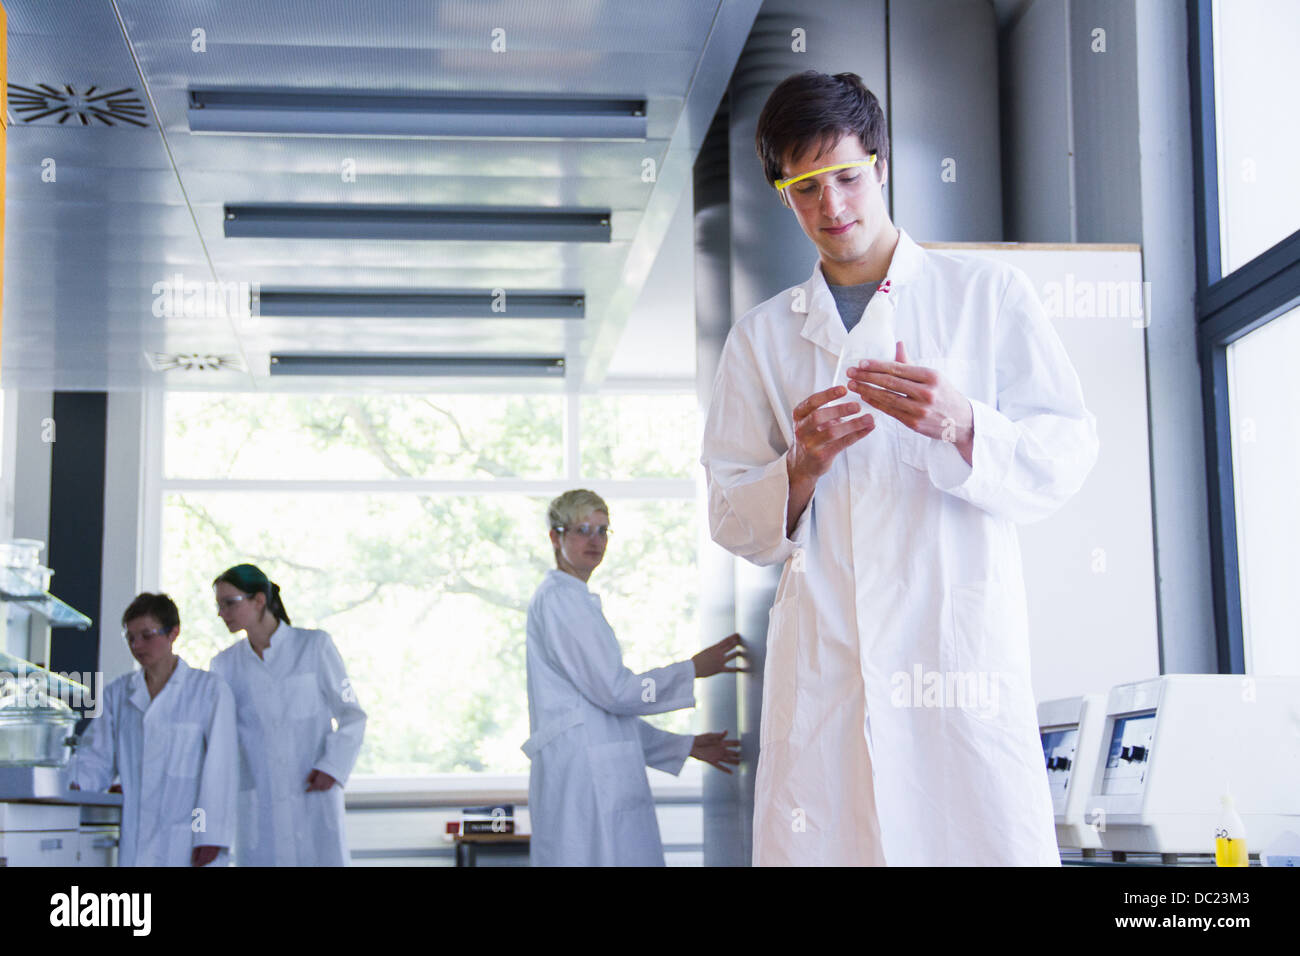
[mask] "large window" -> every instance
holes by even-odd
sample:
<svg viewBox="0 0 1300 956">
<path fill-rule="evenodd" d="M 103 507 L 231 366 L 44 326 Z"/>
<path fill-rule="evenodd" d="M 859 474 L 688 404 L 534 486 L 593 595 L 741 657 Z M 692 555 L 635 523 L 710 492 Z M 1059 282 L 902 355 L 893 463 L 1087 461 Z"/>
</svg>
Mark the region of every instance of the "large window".
<svg viewBox="0 0 1300 956">
<path fill-rule="evenodd" d="M 370 720 L 358 773 L 526 772 L 527 759 L 518 748 L 528 735 L 524 642 L 526 602 L 553 561 L 544 521 L 548 500 L 569 487 L 591 487 L 610 503 L 613 534 L 606 559 L 590 581 L 620 639 L 628 666 L 639 670 L 683 659 L 699 648 L 696 615 L 695 395 L 691 394 L 530 396 L 520 395 L 222 395 L 180 392 L 165 398 L 161 581 L 182 608 L 181 654 L 198 667 L 234 640 L 215 615 L 210 581 L 226 567 L 246 560 L 260 565 L 279 585 L 293 624 L 329 630 L 339 647 Z M 689 712 L 654 717 L 667 730 L 690 732 Z"/>
<path fill-rule="evenodd" d="M 1300 675 L 1300 649 L 1294 605 L 1294 576 L 1300 565 L 1300 427 L 1294 411 L 1300 404 L 1300 379 L 1293 373 L 1300 354 L 1300 309 L 1295 309 L 1233 342 L 1228 349 L 1234 485 L 1245 670 L 1256 675 Z"/>
<path fill-rule="evenodd" d="M 1300 75 L 1290 39 L 1300 32 L 1300 6 L 1292 0 L 1189 0 L 1196 199 L 1198 345 L 1203 386 L 1215 614 L 1220 671 L 1263 674 L 1300 673 L 1294 623 L 1289 610 L 1300 529 L 1296 447 L 1300 436 L 1290 411 L 1298 399 L 1295 370 L 1300 360 L 1300 182 L 1293 159 L 1300 142 L 1294 122 L 1293 91 Z"/>
<path fill-rule="evenodd" d="M 1295 123 L 1295 91 L 1300 85 L 1300 63 L 1295 54 L 1296 37 L 1300 37 L 1300 4 L 1293 0 L 1231 0 L 1213 3 L 1214 92 L 1219 191 L 1219 234 L 1223 275 L 1229 274 L 1300 228 L 1300 199 L 1296 158 L 1300 153 L 1300 124 Z"/>
</svg>

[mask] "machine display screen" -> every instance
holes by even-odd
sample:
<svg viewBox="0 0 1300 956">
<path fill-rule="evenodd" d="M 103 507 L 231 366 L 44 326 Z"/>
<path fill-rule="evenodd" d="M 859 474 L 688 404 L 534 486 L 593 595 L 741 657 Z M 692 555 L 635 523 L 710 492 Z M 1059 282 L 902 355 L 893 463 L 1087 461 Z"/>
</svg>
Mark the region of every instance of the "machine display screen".
<svg viewBox="0 0 1300 956">
<path fill-rule="evenodd" d="M 1115 718 L 1103 777 L 1102 794 L 1130 794 L 1141 793 L 1150 764 L 1152 743 L 1156 721 L 1156 712 Z"/>
<path fill-rule="evenodd" d="M 1054 802 L 1063 799 L 1068 789 L 1070 774 L 1074 764 L 1079 732 L 1077 726 L 1043 731 L 1041 737 L 1049 783 Z"/>
</svg>

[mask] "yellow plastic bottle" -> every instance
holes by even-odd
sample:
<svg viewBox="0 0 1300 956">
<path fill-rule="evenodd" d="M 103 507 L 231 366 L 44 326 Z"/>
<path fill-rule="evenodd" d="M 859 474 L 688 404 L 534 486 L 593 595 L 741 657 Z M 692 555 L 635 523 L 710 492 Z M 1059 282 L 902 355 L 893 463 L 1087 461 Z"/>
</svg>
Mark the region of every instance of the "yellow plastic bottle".
<svg viewBox="0 0 1300 956">
<path fill-rule="evenodd" d="M 1215 833 L 1215 853 L 1216 865 L 1220 867 L 1249 866 L 1245 827 L 1240 817 L 1236 812 L 1231 795 L 1226 794 L 1221 797 L 1222 812 Z"/>
</svg>

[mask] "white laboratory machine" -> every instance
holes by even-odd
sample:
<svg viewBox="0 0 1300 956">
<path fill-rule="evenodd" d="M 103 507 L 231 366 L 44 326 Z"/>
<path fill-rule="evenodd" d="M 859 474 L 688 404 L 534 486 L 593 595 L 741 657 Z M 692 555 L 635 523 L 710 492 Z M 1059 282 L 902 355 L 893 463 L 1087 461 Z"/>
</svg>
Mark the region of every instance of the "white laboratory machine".
<svg viewBox="0 0 1300 956">
<path fill-rule="evenodd" d="M 1105 695 L 1090 694 L 1082 696 L 1041 702 L 1038 706 L 1038 717 L 1047 773 L 1052 797 L 1058 847 L 1091 850 L 1101 847 L 1100 836 L 1088 813 L 1092 781 L 1099 757 L 1107 712 Z"/>
<path fill-rule="evenodd" d="M 1097 826 L 1102 848 L 1112 851 L 1166 854 L 1213 854 L 1221 796 L 1230 792 L 1245 827 L 1249 852 L 1254 855 L 1287 831 L 1300 831 L 1300 677 L 1254 677 L 1246 675 L 1169 675 L 1114 687 L 1109 693 L 1100 751 L 1085 813 Z"/>
</svg>

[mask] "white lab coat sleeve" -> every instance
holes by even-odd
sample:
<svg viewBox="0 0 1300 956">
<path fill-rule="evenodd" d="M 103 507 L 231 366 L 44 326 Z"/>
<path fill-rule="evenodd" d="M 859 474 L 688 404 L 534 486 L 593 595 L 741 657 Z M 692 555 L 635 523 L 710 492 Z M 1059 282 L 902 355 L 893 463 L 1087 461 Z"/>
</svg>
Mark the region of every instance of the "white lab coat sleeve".
<svg viewBox="0 0 1300 956">
<path fill-rule="evenodd" d="M 102 694 L 102 710 L 100 715 L 91 721 L 76 748 L 69 780 L 76 783 L 79 789 L 91 791 L 105 791 L 111 786 L 117 776 L 117 756 L 116 710 L 113 705 L 113 695 L 106 692 Z"/>
<path fill-rule="evenodd" d="M 710 530 L 713 540 L 730 552 L 761 566 L 783 563 L 806 538 L 808 519 L 813 505 L 811 500 L 800 516 L 792 535 L 787 536 L 789 484 L 785 458 L 793 439 L 793 418 L 765 387 L 763 373 L 744 325 L 737 325 L 729 334 L 720 360 L 703 435 L 701 461 L 706 473 Z"/>
<path fill-rule="evenodd" d="M 213 846 L 230 848 L 234 845 L 236 805 L 239 780 L 239 757 L 234 695 L 223 678 L 211 673 L 213 703 L 205 731 L 205 752 L 200 774 L 197 807 L 204 811 L 205 831 L 194 833 L 193 846 Z"/>
<path fill-rule="evenodd" d="M 226 666 L 224 654 L 219 654 L 213 658 L 208 666 L 208 671 L 218 676 L 233 693 L 231 669 Z"/>
<path fill-rule="evenodd" d="M 668 732 L 654 726 L 643 719 L 638 719 L 637 726 L 647 766 L 675 775 L 679 774 L 694 745 L 694 736 Z"/>
<path fill-rule="evenodd" d="M 953 443 L 934 439 L 927 450 L 927 468 L 932 484 L 999 517 L 1022 523 L 1037 521 L 1053 513 L 1079 490 L 1097 458 L 1099 447 L 1095 416 L 1085 408 L 1079 379 L 1028 278 L 1019 269 L 1012 270 L 995 323 L 996 408 L 972 398 L 974 432 L 972 464 L 966 464 Z"/>
<path fill-rule="evenodd" d="M 322 753 L 312 767 L 317 770 L 327 773 L 342 785 L 346 783 L 358 758 L 364 737 L 366 714 L 359 704 L 355 689 L 347 676 L 342 658 L 328 633 L 321 632 L 318 671 L 319 685 L 331 714 L 338 726 L 326 736 Z"/>
<path fill-rule="evenodd" d="M 694 663 L 688 660 L 637 674 L 624 666 L 617 644 L 602 618 L 588 602 L 588 596 L 576 589 L 556 588 L 535 603 L 534 610 L 540 615 L 547 653 L 555 666 L 588 701 L 608 713 L 629 716 L 660 713 L 694 706 Z"/>
</svg>

